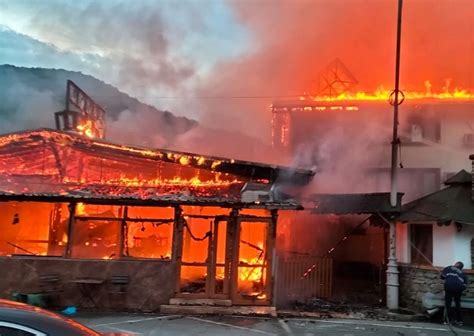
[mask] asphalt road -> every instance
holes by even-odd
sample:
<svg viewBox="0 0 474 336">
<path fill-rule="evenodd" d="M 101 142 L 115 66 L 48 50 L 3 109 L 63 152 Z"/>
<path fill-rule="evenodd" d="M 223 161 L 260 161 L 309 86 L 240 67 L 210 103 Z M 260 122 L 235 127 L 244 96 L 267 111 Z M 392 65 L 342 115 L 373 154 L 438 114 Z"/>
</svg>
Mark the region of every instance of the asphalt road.
<svg viewBox="0 0 474 336">
<path fill-rule="evenodd" d="M 327 320 L 319 319 L 305 319 L 295 318 L 289 319 L 267 318 L 259 318 L 228 316 L 203 316 L 153 315 L 85 315 L 74 318 L 80 322 L 96 330 L 104 332 L 130 333 L 134 335 L 204 335 L 208 336 L 219 335 L 231 336 L 236 335 L 302 335 L 306 336 L 319 335 L 328 335 L 355 336 L 364 335 L 403 336 L 474 335 L 474 327 L 455 328 L 451 329 L 447 326 L 433 323 L 381 321 L 334 319 Z"/>
</svg>

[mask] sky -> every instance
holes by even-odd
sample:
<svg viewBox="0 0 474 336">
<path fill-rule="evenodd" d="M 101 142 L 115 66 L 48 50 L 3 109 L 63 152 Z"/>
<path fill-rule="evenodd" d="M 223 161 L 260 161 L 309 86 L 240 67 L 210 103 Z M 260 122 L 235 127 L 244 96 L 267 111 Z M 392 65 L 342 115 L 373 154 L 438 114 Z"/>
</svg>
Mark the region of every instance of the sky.
<svg viewBox="0 0 474 336">
<path fill-rule="evenodd" d="M 239 24 L 229 5 L 221 1 L 149 1 L 145 0 L 135 1 L 72 1 L 50 0 L 43 1 L 23 0 L 14 1 L 0 0 L 0 62 L 29 67 L 61 68 L 79 71 L 98 77 L 143 100 L 156 103 L 156 97 L 191 96 L 190 91 L 207 76 L 216 63 L 237 57 L 246 51 L 251 41 L 245 28 Z"/>
<path fill-rule="evenodd" d="M 31 67 L 62 68 L 92 75 L 145 102 L 200 121 L 206 125 L 228 129 L 270 140 L 270 108 L 271 100 L 317 92 L 320 73 L 336 57 L 342 60 L 357 80 L 359 90 L 372 91 L 382 86 L 389 89 L 393 86 L 396 16 L 397 0 L 135 0 L 72 1 L 64 0 L 0 0 L 0 63 Z M 424 81 L 431 80 L 433 91 L 441 91 L 449 77 L 452 87 L 474 88 L 474 0 L 405 0 L 403 20 L 401 88 L 424 91 Z"/>
</svg>

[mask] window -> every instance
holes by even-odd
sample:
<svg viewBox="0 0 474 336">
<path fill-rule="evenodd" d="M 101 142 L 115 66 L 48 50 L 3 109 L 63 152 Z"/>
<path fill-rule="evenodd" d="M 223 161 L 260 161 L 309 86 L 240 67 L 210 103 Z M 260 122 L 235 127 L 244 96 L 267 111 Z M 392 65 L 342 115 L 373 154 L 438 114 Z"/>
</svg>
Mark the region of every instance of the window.
<svg viewBox="0 0 474 336">
<path fill-rule="evenodd" d="M 16 202 L 0 202 L 0 233 L 0 255 L 21 255 L 54 256 L 62 256 L 65 250 L 67 239 L 67 229 L 69 213 L 66 203 Z"/>
<path fill-rule="evenodd" d="M 46 334 L 28 327 L 22 325 L 18 325 L 14 323 L 8 322 L 4 322 L 0 321 L 0 336 L 46 336 Z"/>
<path fill-rule="evenodd" d="M 119 245 L 119 239 L 121 220 L 123 211 L 122 207 L 118 206 L 93 205 L 78 203 L 76 209 L 76 219 L 73 227 L 72 240 L 72 257 L 76 258 L 91 259 L 114 259 L 119 258 L 120 254 Z"/>
<path fill-rule="evenodd" d="M 88 259 L 118 259 L 122 255 L 128 257 L 159 259 L 169 260 L 171 256 L 174 218 L 174 207 L 147 207 L 99 205 L 83 204 L 79 203 L 76 208 L 76 218 L 73 231 L 72 257 Z"/>
<path fill-rule="evenodd" d="M 410 238 L 411 264 L 429 265 L 433 263 L 433 229 L 431 224 L 410 224 Z"/>
<path fill-rule="evenodd" d="M 174 209 L 170 207 L 129 207 L 127 216 L 131 221 L 126 221 L 124 245 L 124 255 L 132 257 L 160 259 L 171 259 L 171 254 L 173 233 L 174 213 Z"/>
<path fill-rule="evenodd" d="M 407 112 L 407 117 L 405 121 L 402 121 L 401 133 L 407 135 L 406 141 L 413 143 L 419 143 L 425 140 L 438 143 L 441 141 L 441 124 L 439 117 L 435 116 L 433 111 L 430 111 L 428 107 L 419 107 Z"/>
<path fill-rule="evenodd" d="M 72 258 L 91 259 L 118 259 L 120 256 L 169 260 L 171 256 L 174 222 L 174 207 L 148 207 L 105 205 L 98 205 L 78 203 L 71 237 L 71 254 Z M 68 239 L 69 211 L 67 203 L 15 202 L 0 202 L 0 256 L 24 255 L 35 256 L 65 256 Z"/>
</svg>

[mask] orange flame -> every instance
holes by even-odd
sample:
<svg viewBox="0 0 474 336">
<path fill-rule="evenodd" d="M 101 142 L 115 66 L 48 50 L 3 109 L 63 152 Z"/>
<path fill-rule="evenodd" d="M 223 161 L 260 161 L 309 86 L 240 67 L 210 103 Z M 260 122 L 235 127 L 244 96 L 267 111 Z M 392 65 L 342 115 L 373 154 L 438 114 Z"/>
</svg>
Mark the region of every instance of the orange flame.
<svg viewBox="0 0 474 336">
<path fill-rule="evenodd" d="M 90 120 L 88 120 L 84 123 L 79 125 L 78 124 L 76 128 L 78 132 L 82 135 L 84 135 L 90 138 L 94 138 L 94 134 L 92 121 Z"/>
<path fill-rule="evenodd" d="M 170 179 L 163 178 L 149 179 L 144 179 L 140 177 L 136 177 L 130 178 L 122 175 L 118 178 L 113 178 L 103 181 L 104 184 L 111 185 L 121 185 L 135 187 L 148 187 L 171 186 L 183 186 L 206 187 L 218 187 L 220 186 L 224 187 L 229 186 L 234 184 L 243 183 L 236 179 L 230 181 L 222 180 L 217 177 L 213 180 L 206 180 L 202 181 L 196 176 L 189 179 L 183 178 L 177 176 Z"/>
<path fill-rule="evenodd" d="M 249 260 L 247 259 L 243 259 L 243 257 L 240 261 L 246 265 L 249 265 L 249 267 L 239 267 L 239 279 L 243 281 L 261 281 L 263 277 L 263 267 L 253 267 L 253 265 L 258 265 L 261 261 L 261 259 L 257 257 L 254 258 Z"/>
<path fill-rule="evenodd" d="M 471 93 L 469 90 L 456 88 L 450 92 L 447 85 L 444 91 L 436 93 L 432 91 L 432 85 L 428 79 L 425 83 L 425 92 L 408 91 L 404 91 L 406 99 L 418 100 L 423 99 L 457 100 L 465 100 L 474 99 L 474 93 Z M 320 101 L 371 101 L 388 100 L 391 90 L 381 87 L 372 93 L 369 93 L 361 91 L 354 93 L 344 93 L 337 96 L 301 96 L 299 100 Z"/>
</svg>

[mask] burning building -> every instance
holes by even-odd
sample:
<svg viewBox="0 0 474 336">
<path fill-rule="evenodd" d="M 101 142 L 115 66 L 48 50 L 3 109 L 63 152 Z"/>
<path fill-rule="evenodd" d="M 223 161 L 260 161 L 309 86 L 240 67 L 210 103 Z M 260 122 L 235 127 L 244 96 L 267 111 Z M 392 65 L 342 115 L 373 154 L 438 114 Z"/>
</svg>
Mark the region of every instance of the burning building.
<svg viewBox="0 0 474 336">
<path fill-rule="evenodd" d="M 350 185 L 354 192 L 377 191 L 383 192 L 389 190 L 390 152 L 390 136 L 392 121 L 391 107 L 387 101 L 389 94 L 386 90 L 371 94 L 364 93 L 342 94 L 337 97 L 311 97 L 307 96 L 291 101 L 275 101 L 272 105 L 272 142 L 275 148 L 293 155 L 301 150 L 322 168 L 325 164 L 324 160 L 330 158 L 334 162 L 340 162 L 341 155 L 355 162 L 358 177 L 362 176 L 363 185 Z M 404 103 L 400 107 L 400 150 L 402 167 L 399 178 L 401 185 L 400 190 L 405 193 L 404 200 L 408 201 L 437 190 L 442 186 L 442 182 L 452 176 L 460 169 L 469 169 L 468 157 L 474 145 L 474 117 L 472 113 L 474 106 L 474 95 L 462 90 L 452 92 L 438 93 L 407 93 Z M 329 142 L 336 143 L 329 149 L 336 152 L 323 156 Z M 423 180 L 422 184 L 412 182 Z"/>
<path fill-rule="evenodd" d="M 118 307 L 137 310 L 156 310 L 171 299 L 193 299 L 218 300 L 226 304 L 273 306 L 275 282 L 274 255 L 279 211 L 302 209 L 301 205 L 284 191 L 286 186 L 307 184 L 315 174 L 311 171 L 167 150 L 144 148 L 109 142 L 103 139 L 105 132 L 103 113 L 88 96 L 73 83 L 68 81 L 68 98 L 75 107 L 56 113 L 56 122 L 59 130 L 43 129 L 0 135 L 0 263 L 8 272 L 0 284 L 1 296 L 9 296 L 13 292 L 29 293 L 39 291 L 39 278 L 53 273 L 64 287 L 60 296 L 61 304 L 79 304 L 78 292 L 74 286 L 84 280 L 94 296 L 93 305 L 99 307 Z M 117 276 L 126 277 L 128 289 L 120 302 L 116 303 L 110 293 L 110 279 Z"/>
<path fill-rule="evenodd" d="M 302 208 L 296 201 L 270 187 L 279 184 L 294 183 L 307 184 L 313 172 L 178 152 L 131 147 L 60 131 L 41 129 L 0 136 L 0 198 L 2 238 L 0 244 L 1 264 L 11 271 L 1 283 L 4 296 L 11 290 L 24 291 L 30 289 L 39 273 L 49 272 L 60 273 L 66 281 L 77 277 L 92 277 L 106 279 L 114 273 L 123 273 L 132 277 L 131 286 L 142 295 L 128 303 L 130 308 L 155 308 L 172 297 L 230 299 L 233 304 L 268 305 L 272 303 L 273 274 L 272 265 L 278 210 L 293 210 Z M 27 264 L 33 267 L 26 275 L 21 271 Z"/>
<path fill-rule="evenodd" d="M 298 99 L 287 101 L 275 101 L 271 104 L 273 147 L 293 157 L 301 156 L 308 162 L 316 163 L 319 169 L 315 181 L 319 193 L 363 193 L 386 192 L 390 190 L 390 166 L 392 115 L 388 91 L 382 90 L 373 94 L 341 92 L 319 96 L 303 96 Z M 403 202 L 409 202 L 436 191 L 460 169 L 469 169 L 469 156 L 473 150 L 474 95 L 467 90 L 449 90 L 449 84 L 442 93 L 432 92 L 430 83 L 426 82 L 426 93 L 406 92 L 400 110 L 400 147 L 399 192 L 404 193 Z M 359 227 L 358 223 L 364 218 L 348 218 L 343 215 L 383 212 L 384 206 L 370 207 L 372 211 L 367 210 L 367 204 L 374 204 L 371 194 L 365 194 L 360 204 L 340 204 L 358 197 L 354 195 L 332 195 L 327 195 L 337 206 L 325 207 L 320 203 L 321 195 L 315 195 L 312 199 L 312 214 L 305 212 L 295 214 L 301 219 L 288 226 L 288 236 L 295 237 L 304 234 L 314 238 L 288 247 L 289 251 L 298 248 L 299 252 L 314 253 L 315 246 L 324 246 L 320 253 L 330 251 L 334 261 L 334 273 L 335 285 L 345 290 L 352 286 L 352 293 L 361 293 L 362 288 L 356 286 L 358 271 L 366 274 L 362 281 L 365 285 L 375 283 L 372 287 L 363 290 L 384 289 L 385 279 L 383 272 L 385 267 L 387 246 L 387 232 L 371 218 L 371 226 Z M 436 259 L 436 242 L 448 239 L 437 227 L 418 222 L 397 226 L 397 256 L 402 268 L 433 263 L 441 267 L 446 260 Z M 421 258 L 419 254 L 412 251 L 421 251 L 428 258 Z M 410 287 L 404 281 L 401 291 Z M 375 268 L 375 281 L 370 279 Z M 384 297 L 382 290 L 378 297 Z M 330 213 L 338 215 L 323 216 Z M 325 245 L 328 240 L 333 243 Z"/>
</svg>

